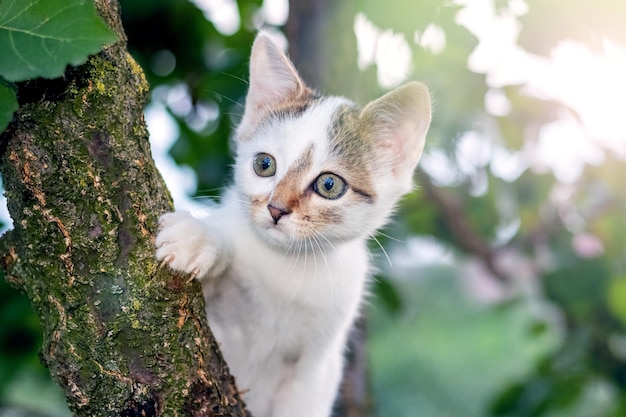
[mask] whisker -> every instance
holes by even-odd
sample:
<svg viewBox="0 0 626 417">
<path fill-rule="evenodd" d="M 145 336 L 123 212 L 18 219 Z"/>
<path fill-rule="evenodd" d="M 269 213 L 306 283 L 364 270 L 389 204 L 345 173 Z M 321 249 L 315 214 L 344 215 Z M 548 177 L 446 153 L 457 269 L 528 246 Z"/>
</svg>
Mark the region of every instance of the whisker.
<svg viewBox="0 0 626 417">
<path fill-rule="evenodd" d="M 222 194 L 225 190 L 225 188 L 223 187 L 217 187 L 213 188 L 206 188 L 198 189 L 197 192 L 199 194 L 209 193 L 218 192 L 222 192 Z"/>
<path fill-rule="evenodd" d="M 380 242 L 373 233 L 370 236 L 377 244 L 380 248 L 386 258 L 388 262 L 390 267 L 393 267 L 392 262 L 388 254 L 381 243 Z"/>
<path fill-rule="evenodd" d="M 245 106 L 241 103 L 240 102 L 220 93 L 216 91 L 209 91 L 219 97 L 228 101 L 238 106 L 243 109 L 245 109 Z"/>
<path fill-rule="evenodd" d="M 309 225 L 306 230 L 310 233 L 313 240 L 323 257 L 329 276 L 332 275 L 331 269 L 327 259 L 326 252 L 323 247 L 320 237 L 325 239 L 329 244 L 332 249 L 336 252 L 336 250 L 328 240 L 323 234 L 319 232 Z"/>
<path fill-rule="evenodd" d="M 289 266 L 289 270 L 293 270 L 293 267 L 297 267 L 303 247 L 303 242 L 295 237 L 291 236 L 289 239 L 289 252 L 292 248 L 294 249 L 293 254 L 291 258 Z M 306 270 L 307 259 L 306 250 L 304 252 L 304 266 L 300 270 L 299 280 L 297 285 L 287 301 L 282 307 L 285 308 L 294 301 L 299 292 L 305 279 L 304 277 Z M 297 247 L 297 253 L 295 250 Z"/>
<path fill-rule="evenodd" d="M 222 72 L 222 74 L 230 77 L 237 80 L 241 81 L 245 84 L 248 85 L 249 83 L 249 81 L 243 78 L 233 74 L 226 72 Z"/>
<path fill-rule="evenodd" d="M 317 274 L 317 258 L 314 250 L 309 250 L 312 254 L 313 258 L 313 278 L 314 282 L 308 284 L 308 290 L 304 300 L 307 302 L 313 291 L 313 287 L 316 285 L 318 277 Z M 310 237 L 308 235 L 306 238 L 306 243 L 309 247 L 314 249 L 311 243 Z M 308 249 L 307 251 L 305 247 L 305 261 L 307 255 Z M 305 262 L 305 266 L 303 269 L 303 271 L 307 269 Z"/>
<path fill-rule="evenodd" d="M 390 240 L 392 240 L 399 243 L 406 243 L 406 241 L 392 236 L 385 233 L 381 231 L 377 231 L 376 234 L 384 237 Z"/>
<path fill-rule="evenodd" d="M 327 274 L 330 293 L 331 303 L 331 307 L 328 312 L 329 320 L 332 319 L 335 307 L 334 301 L 335 295 L 335 284 L 338 278 L 339 283 L 342 287 L 342 291 L 345 284 L 344 276 L 345 277 L 344 265 L 338 251 L 331 241 L 321 232 L 311 226 L 307 226 L 307 231 L 311 234 L 313 239 L 324 258 L 328 275 Z M 327 248 L 330 248 L 335 255 L 335 259 L 339 260 L 340 266 L 340 270 L 339 272 L 332 270 L 328 261 Z M 324 240 L 327 244 L 322 244 Z"/>
<path fill-rule="evenodd" d="M 312 227 L 309 226 L 309 229 L 320 237 L 324 239 L 326 242 L 332 249 L 335 253 L 338 253 L 337 250 L 330 240 L 323 234 Z"/>
</svg>

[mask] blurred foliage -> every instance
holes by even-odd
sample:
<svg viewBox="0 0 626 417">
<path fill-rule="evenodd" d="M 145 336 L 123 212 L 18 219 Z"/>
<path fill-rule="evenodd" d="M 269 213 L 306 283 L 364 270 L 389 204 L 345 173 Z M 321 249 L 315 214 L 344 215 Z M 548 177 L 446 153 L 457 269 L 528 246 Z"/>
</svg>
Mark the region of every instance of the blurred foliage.
<svg viewBox="0 0 626 417">
<path fill-rule="evenodd" d="M 560 342 L 559 331 L 527 303 L 520 300 L 504 303 L 495 308 L 468 299 L 458 278 L 459 270 L 454 266 L 440 266 L 406 270 L 407 275 L 418 274 L 424 278 L 417 280 L 400 281 L 395 283 L 406 305 L 401 314 L 394 314 L 374 303 L 370 312 L 370 338 L 368 348 L 370 352 L 377 409 L 380 416 L 408 417 L 424 416 L 431 417 L 484 417 L 489 415 L 488 405 L 493 393 L 530 373 L 534 362 L 556 349 Z"/>
<path fill-rule="evenodd" d="M 622 44 L 626 44 L 626 28 L 624 24 L 624 16 L 626 16 L 626 3 L 614 0 L 601 0 L 597 1 L 579 0 L 569 1 L 566 6 L 561 0 L 525 0 L 529 7 L 529 12 L 520 19 L 525 28 L 520 37 L 519 43 L 526 49 L 531 52 L 544 55 L 548 55 L 551 49 L 561 40 L 567 38 L 582 42 L 595 48 L 601 48 L 604 38 L 608 37 Z"/>
<path fill-rule="evenodd" d="M 16 410 L 11 411 L 10 407 L 14 406 L 25 415 L 40 415 L 50 417 L 63 417 L 71 415 L 68 409 L 60 389 L 52 383 L 49 373 L 39 360 L 38 350 L 42 342 L 42 329 L 26 295 L 15 289 L 10 287 L 4 278 L 4 274 L 0 270 L 0 416 L 18 415 Z"/>
<path fill-rule="evenodd" d="M 461 6 L 444 0 L 354 0 L 356 7 L 379 31 L 390 30 L 403 36 L 411 51 L 412 77 L 428 84 L 434 99 L 434 112 L 426 152 L 433 166 L 448 173 L 446 182 L 432 176 L 432 188 L 425 182 L 402 202 L 394 223 L 376 237 L 392 256 L 399 257 L 409 266 L 386 269 L 384 256 L 378 256 L 381 271 L 373 288 L 370 340 L 373 384 L 380 414 L 398 416 L 617 417 L 626 415 L 626 196 L 624 159 L 605 149 L 602 164 L 584 166 L 582 174 L 573 183 L 560 183 L 550 169 L 527 163 L 516 175 L 500 176 L 494 162 L 498 151 L 511 159 L 524 158 L 537 141 L 541 127 L 577 111 L 552 99 L 530 96 L 521 84 L 497 87 L 510 105 L 508 113 L 496 116 L 485 109 L 485 96 L 494 90 L 484 75 L 468 70 L 468 62 L 479 41 L 456 21 Z M 122 0 L 123 19 L 131 51 L 144 69 L 153 89 L 152 103 L 164 107 L 177 126 L 178 137 L 170 153 L 178 164 L 191 166 L 198 175 L 198 196 L 217 196 L 228 179 L 228 166 L 232 161 L 228 140 L 240 115 L 247 87 L 248 55 L 256 27 L 265 23 L 261 0 L 238 0 L 240 27 L 232 34 L 222 35 L 195 4 L 187 0 Z M 496 13 L 509 16 L 512 8 L 528 3 L 528 12 L 520 16 L 519 46 L 532 53 L 548 56 L 561 39 L 574 39 L 600 49 L 604 36 L 626 45 L 626 3 L 611 0 L 562 2 L 558 0 L 494 0 Z M 2 282 L 0 292 L 0 402 L 5 398 L 11 384 L 25 368 L 37 368 L 35 353 L 40 343 L 37 325 L 26 300 Z M 379 67 L 371 65 L 358 74 L 341 74 L 359 80 L 350 96 L 367 98 L 382 92 L 374 80 Z M 433 236 L 447 255 L 435 255 L 430 262 L 439 263 L 449 256 L 445 266 L 425 267 L 417 262 L 427 252 L 425 246 L 410 249 L 416 236 Z M 461 149 L 467 146 L 467 131 L 479 135 L 488 158 L 468 165 Z M 445 34 L 445 48 L 435 52 L 414 41 L 434 24 Z M 354 20 L 332 25 L 344 29 L 327 33 L 326 43 L 341 43 L 343 37 L 353 36 Z M 478 268 L 482 285 L 470 279 L 477 269 L 467 267 L 476 258 L 493 260 L 492 270 Z M 472 300 L 470 295 L 482 291 L 483 284 L 499 294 L 483 304 Z M 490 252 L 481 255 L 475 245 Z"/>
<path fill-rule="evenodd" d="M 188 0 L 160 0 L 148 2 L 140 0 L 123 0 L 122 4 L 123 22 L 129 43 L 129 50 L 143 68 L 155 94 L 154 99 L 163 103 L 179 127 L 179 138 L 171 152 L 177 163 L 192 166 L 198 175 L 199 189 L 206 195 L 218 195 L 225 182 L 229 165 L 232 161 L 228 145 L 232 127 L 239 119 L 247 86 L 247 66 L 250 48 L 255 33 L 253 20 L 259 13 L 261 0 L 238 1 L 241 25 L 237 32 L 229 36 L 222 35 L 210 24 L 202 11 Z"/>
<path fill-rule="evenodd" d="M 10 287 L 2 273 L 0 283 L 0 316 L 2 320 L 2 326 L 0 326 L 0 381 L 10 381 L 23 367 L 37 367 L 39 363 L 37 357 L 37 347 L 41 342 L 41 328 L 37 317 L 30 307 L 30 303 L 25 295 Z M 0 390 L 6 389 L 5 385 L 0 384 Z"/>
</svg>

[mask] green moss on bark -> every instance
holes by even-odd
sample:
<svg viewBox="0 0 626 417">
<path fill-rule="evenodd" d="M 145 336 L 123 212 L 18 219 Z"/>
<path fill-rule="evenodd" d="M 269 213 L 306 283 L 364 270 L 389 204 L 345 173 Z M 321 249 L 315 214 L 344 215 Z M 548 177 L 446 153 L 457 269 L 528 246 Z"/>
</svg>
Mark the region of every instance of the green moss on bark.
<svg viewBox="0 0 626 417">
<path fill-rule="evenodd" d="M 232 379 L 209 332 L 204 314 L 204 303 L 198 284 L 159 268 L 154 256 L 153 242 L 159 214 L 172 209 L 171 200 L 151 157 L 143 113 L 148 87 L 142 72 L 120 43 L 109 47 L 80 67 L 68 70 L 63 80 L 36 80 L 20 85 L 20 108 L 13 123 L 0 137 L 2 145 L 2 168 L 9 208 L 16 229 L 2 238 L 3 262 L 9 281 L 21 287 L 28 295 L 45 329 L 42 357 L 56 382 L 63 388 L 72 411 L 77 415 L 198 415 L 237 416 L 246 414 Z M 117 7 L 116 2 L 101 2 L 109 13 Z"/>
</svg>

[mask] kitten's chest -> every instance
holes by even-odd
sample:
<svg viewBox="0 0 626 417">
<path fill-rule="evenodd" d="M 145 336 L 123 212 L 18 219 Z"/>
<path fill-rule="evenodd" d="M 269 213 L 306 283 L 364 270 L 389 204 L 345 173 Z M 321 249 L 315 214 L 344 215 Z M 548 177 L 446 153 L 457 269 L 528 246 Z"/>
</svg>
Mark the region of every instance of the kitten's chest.
<svg viewBox="0 0 626 417">
<path fill-rule="evenodd" d="M 335 314 L 358 303 L 362 295 L 368 269 L 368 263 L 364 246 L 359 242 L 350 243 L 323 251 L 317 250 L 299 250 L 295 249 L 282 252 L 248 241 L 245 245 L 241 245 L 235 250 L 231 273 L 247 292 L 250 297 L 257 299 L 263 309 L 270 308 L 287 311 L 297 306 L 323 314 Z"/>
</svg>

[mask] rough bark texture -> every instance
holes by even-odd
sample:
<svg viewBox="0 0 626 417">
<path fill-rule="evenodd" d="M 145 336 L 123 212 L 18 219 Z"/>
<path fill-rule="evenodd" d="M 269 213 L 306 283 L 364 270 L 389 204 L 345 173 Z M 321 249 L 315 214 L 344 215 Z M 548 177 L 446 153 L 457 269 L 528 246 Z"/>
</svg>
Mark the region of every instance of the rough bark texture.
<svg viewBox="0 0 626 417">
<path fill-rule="evenodd" d="M 62 80 L 34 80 L 19 86 L 20 108 L 8 130 L 0 136 L 1 167 L 14 229 L 1 239 L 2 263 L 8 280 L 28 293 L 45 331 L 41 356 L 55 381 L 63 388 L 71 410 L 79 416 L 158 416 L 162 415 L 239 416 L 248 415 L 207 325 L 199 285 L 159 267 L 154 258 L 153 244 L 159 215 L 172 209 L 171 200 L 151 157 L 143 111 L 149 90 L 141 69 L 127 53 L 125 42 L 121 40 L 79 67 L 69 69 Z M 124 39 L 116 1 L 95 1 L 106 22 Z"/>
</svg>

